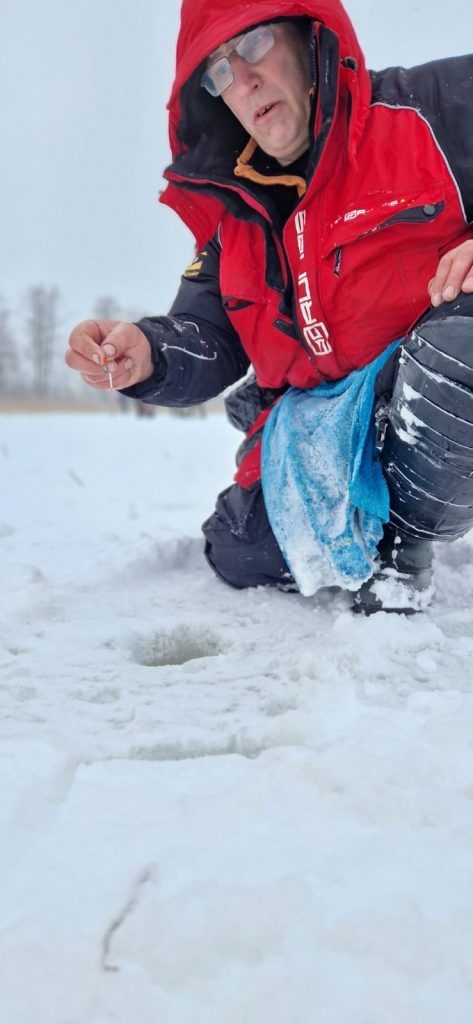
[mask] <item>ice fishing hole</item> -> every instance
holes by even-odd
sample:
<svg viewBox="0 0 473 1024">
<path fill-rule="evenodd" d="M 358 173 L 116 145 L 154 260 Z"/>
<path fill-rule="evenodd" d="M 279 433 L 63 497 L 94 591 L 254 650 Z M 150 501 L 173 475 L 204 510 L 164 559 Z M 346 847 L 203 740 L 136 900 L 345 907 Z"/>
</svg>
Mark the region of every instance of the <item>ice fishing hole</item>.
<svg viewBox="0 0 473 1024">
<path fill-rule="evenodd" d="M 223 652 L 223 648 L 220 638 L 208 631 L 198 631 L 185 626 L 177 626 L 171 630 L 158 632 L 151 637 L 137 639 L 134 644 L 132 652 L 134 658 L 138 664 L 151 667 L 160 667 L 183 664 L 198 659 L 214 657 Z"/>
</svg>

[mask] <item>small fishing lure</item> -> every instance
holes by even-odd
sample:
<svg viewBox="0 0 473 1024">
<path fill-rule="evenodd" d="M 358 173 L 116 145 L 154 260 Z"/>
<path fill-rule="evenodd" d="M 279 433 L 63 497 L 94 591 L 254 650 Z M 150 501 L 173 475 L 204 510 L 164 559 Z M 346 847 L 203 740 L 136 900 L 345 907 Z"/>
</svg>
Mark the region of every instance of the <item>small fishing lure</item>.
<svg viewBox="0 0 473 1024">
<path fill-rule="evenodd" d="M 102 360 L 101 364 L 108 376 L 109 389 L 113 389 L 113 381 L 112 372 L 108 365 L 111 362 L 113 362 L 113 357 L 109 358 L 102 353 Z"/>
</svg>

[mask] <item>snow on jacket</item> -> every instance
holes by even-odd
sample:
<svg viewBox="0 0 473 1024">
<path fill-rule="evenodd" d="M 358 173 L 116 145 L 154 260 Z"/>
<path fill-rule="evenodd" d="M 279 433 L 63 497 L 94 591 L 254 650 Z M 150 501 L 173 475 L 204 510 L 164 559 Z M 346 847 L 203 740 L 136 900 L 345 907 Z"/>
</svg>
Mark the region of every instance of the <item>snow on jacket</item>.
<svg viewBox="0 0 473 1024">
<path fill-rule="evenodd" d="M 155 377 L 127 392 L 164 405 L 191 404 L 211 397 L 242 376 L 251 362 L 262 388 L 310 387 L 324 379 L 336 379 L 365 364 L 406 331 L 428 305 L 427 283 L 435 272 L 441 255 L 473 234 L 473 56 L 451 58 L 410 69 L 396 68 L 369 73 L 351 23 L 339 0 L 255 0 L 249 5 L 227 0 L 184 0 L 178 41 L 176 74 L 169 103 L 169 128 L 173 162 L 165 173 L 168 184 L 160 200 L 173 208 L 193 232 L 199 256 L 184 276 L 169 317 L 147 318 L 139 323 L 153 346 Z M 206 54 L 251 26 L 281 16 L 310 18 L 314 98 L 306 192 L 282 225 L 270 186 L 235 175 L 235 162 L 249 138 L 222 101 L 211 98 L 199 85 Z"/>
</svg>

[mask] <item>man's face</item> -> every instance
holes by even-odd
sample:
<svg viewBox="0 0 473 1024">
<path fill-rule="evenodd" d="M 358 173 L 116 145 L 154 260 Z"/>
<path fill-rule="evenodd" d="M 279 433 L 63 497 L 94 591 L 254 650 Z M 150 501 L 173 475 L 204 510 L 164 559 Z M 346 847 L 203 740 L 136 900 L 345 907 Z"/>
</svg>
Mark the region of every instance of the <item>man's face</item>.
<svg viewBox="0 0 473 1024">
<path fill-rule="evenodd" d="M 234 49 L 242 37 L 238 36 L 226 42 L 210 55 L 207 64 L 211 64 L 220 57 L 231 55 L 233 82 L 221 93 L 221 98 L 263 151 L 277 159 L 282 166 L 286 166 L 303 154 L 308 147 L 309 137 L 310 92 L 311 88 L 309 57 L 304 41 L 292 23 L 277 23 L 270 26 L 274 37 L 274 43 L 264 57 L 256 63 L 247 63 Z"/>
</svg>

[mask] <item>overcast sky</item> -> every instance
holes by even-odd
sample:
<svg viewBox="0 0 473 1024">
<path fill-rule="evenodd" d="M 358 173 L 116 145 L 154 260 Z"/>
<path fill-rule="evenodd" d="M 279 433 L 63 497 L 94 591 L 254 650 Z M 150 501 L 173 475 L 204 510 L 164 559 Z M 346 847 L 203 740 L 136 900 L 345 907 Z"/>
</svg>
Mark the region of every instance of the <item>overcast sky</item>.
<svg viewBox="0 0 473 1024">
<path fill-rule="evenodd" d="M 60 289 L 64 331 L 90 313 L 96 296 L 110 293 L 125 307 L 150 313 L 165 313 L 174 295 L 181 271 L 192 254 L 192 240 L 173 213 L 155 202 L 162 184 L 161 173 L 169 158 L 165 107 L 171 83 L 180 4 L 171 0 L 0 0 L 0 37 L 3 43 L 0 64 L 0 124 L 2 179 L 0 193 L 1 256 L 0 293 L 9 307 L 18 312 L 26 288 L 32 284 L 57 285 Z M 473 34 L 473 4 L 467 0 L 392 0 L 350 0 L 347 4 L 371 68 L 400 63 L 407 65 L 471 49 Z"/>
</svg>

